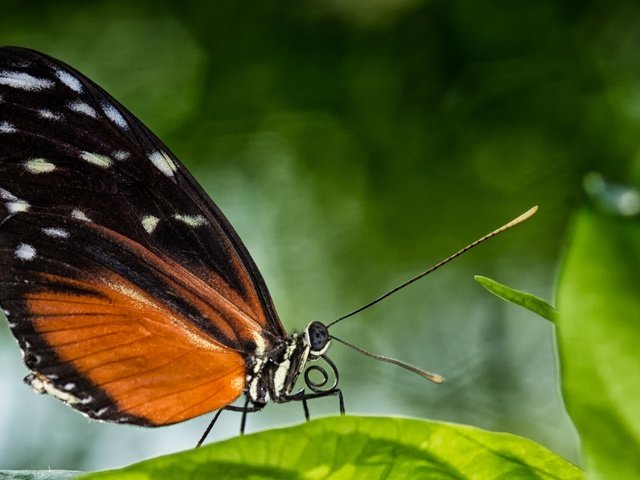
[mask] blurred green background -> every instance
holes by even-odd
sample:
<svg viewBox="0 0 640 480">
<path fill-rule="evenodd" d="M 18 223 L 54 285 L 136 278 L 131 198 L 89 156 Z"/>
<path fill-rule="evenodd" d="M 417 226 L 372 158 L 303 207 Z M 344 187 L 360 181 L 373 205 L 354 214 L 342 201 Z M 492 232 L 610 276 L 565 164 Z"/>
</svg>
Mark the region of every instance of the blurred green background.
<svg viewBox="0 0 640 480">
<path fill-rule="evenodd" d="M 300 329 L 310 320 L 329 321 L 367 301 L 537 203 L 541 212 L 531 221 L 336 328 L 335 334 L 375 352 L 393 356 L 444 375 L 448 382 L 437 387 L 410 373 L 359 356 L 337 344 L 330 353 L 340 368 L 348 412 L 443 419 L 528 436 L 577 463 L 577 437 L 560 399 L 552 327 L 536 316 L 493 298 L 471 279 L 479 273 L 550 299 L 571 210 L 582 201 L 582 178 L 594 170 L 615 181 L 640 181 L 637 141 L 640 123 L 640 5 L 631 1 L 537 1 L 305 0 L 293 2 L 85 2 L 2 1 L 0 43 L 33 47 L 68 62 L 104 87 L 153 129 L 190 168 L 238 230 L 263 273 L 287 330 Z M 0 468 L 104 469 L 193 446 L 210 418 L 156 430 L 93 423 L 53 399 L 35 395 L 20 381 L 26 372 L 5 321 L 0 328 Z M 249 431 L 303 421 L 301 405 L 273 405 L 249 419 Z M 212 436 L 218 439 L 238 434 L 239 415 L 224 413 Z M 335 400 L 311 402 L 312 416 L 338 413 Z"/>
</svg>

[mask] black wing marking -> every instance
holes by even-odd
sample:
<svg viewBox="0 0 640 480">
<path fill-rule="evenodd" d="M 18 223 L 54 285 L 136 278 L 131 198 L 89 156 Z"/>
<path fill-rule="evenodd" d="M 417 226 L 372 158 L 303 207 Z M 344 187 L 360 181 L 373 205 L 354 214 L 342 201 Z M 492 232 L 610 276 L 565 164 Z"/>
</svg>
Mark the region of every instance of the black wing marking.
<svg viewBox="0 0 640 480">
<path fill-rule="evenodd" d="M 4 47 L 0 49 L 0 189 L 0 200 L 4 211 L 0 221 L 0 244 L 4 249 L 2 255 L 9 271 L 20 255 L 28 256 L 32 242 L 26 230 L 20 231 L 11 218 L 22 216 L 25 222 L 52 230 L 61 229 L 65 221 L 88 221 L 114 231 L 143 246 L 158 256 L 171 259 L 209 284 L 224 283 L 249 307 L 246 313 L 262 324 L 267 337 L 276 338 L 286 335 L 260 273 L 235 231 L 217 207 L 179 161 L 148 129 L 120 104 L 94 83 L 72 68 L 43 54 L 22 48 Z M 38 213 L 50 215 L 61 220 L 44 226 Z M 10 245 L 4 244 L 7 230 L 15 235 Z"/>
</svg>

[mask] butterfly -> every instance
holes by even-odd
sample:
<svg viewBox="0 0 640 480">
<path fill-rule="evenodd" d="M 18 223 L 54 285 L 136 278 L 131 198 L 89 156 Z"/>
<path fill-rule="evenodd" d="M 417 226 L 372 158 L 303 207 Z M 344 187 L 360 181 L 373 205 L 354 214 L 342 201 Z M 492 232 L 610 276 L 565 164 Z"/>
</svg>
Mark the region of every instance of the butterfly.
<svg viewBox="0 0 640 480">
<path fill-rule="evenodd" d="M 145 126 L 109 94 L 75 69 L 42 53 L 19 47 L 0 47 L 0 260 L 0 303 L 30 371 L 25 380 L 36 392 L 49 394 L 92 419 L 154 427 L 177 423 L 217 410 L 211 427 L 222 410 L 242 411 L 242 432 L 247 413 L 262 409 L 269 402 L 301 401 L 308 420 L 307 399 L 337 395 L 342 414 L 345 408 L 337 368 L 325 353 L 334 339 L 369 356 L 401 366 L 439 383 L 443 378 L 395 360 L 369 353 L 328 333 L 330 326 L 372 305 L 452 259 L 458 253 L 379 298 L 327 325 L 314 320 L 301 332 L 287 333 L 280 321 L 265 282 L 242 241 L 224 215 L 174 154 Z M 313 363 L 323 359 L 334 378 L 331 384 L 326 368 Z M 296 391 L 296 382 L 302 374 L 304 386 Z M 244 394 L 242 406 L 231 405 Z M 313 371 L 320 373 L 320 380 L 310 378 Z"/>
</svg>

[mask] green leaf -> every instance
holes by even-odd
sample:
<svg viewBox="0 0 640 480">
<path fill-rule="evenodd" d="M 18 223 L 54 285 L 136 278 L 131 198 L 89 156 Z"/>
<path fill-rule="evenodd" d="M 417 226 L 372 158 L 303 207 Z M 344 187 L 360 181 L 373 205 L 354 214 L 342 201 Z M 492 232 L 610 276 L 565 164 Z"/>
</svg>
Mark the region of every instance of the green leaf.
<svg viewBox="0 0 640 480">
<path fill-rule="evenodd" d="M 582 479 L 581 471 L 553 453 L 529 440 L 508 434 L 490 432 L 466 426 L 399 418 L 375 418 L 346 416 L 325 418 L 293 427 L 273 430 L 236 438 L 201 448 L 154 459 L 130 466 L 123 469 L 92 474 L 82 478 L 88 480 L 126 479 L 133 480 L 176 478 L 229 480 L 242 478 L 259 479 L 367 479 L 459 479 L 463 478 L 486 479 Z"/>
<path fill-rule="evenodd" d="M 68 480 L 75 479 L 84 472 L 77 471 L 55 470 L 28 471 L 27 470 L 0 470 L 0 480 Z"/>
<path fill-rule="evenodd" d="M 582 439 L 586 468 L 595 478 L 618 479 L 640 479 L 640 223 L 583 211 L 576 218 L 561 275 L 558 293 L 559 316 L 557 321 L 559 348 L 562 365 L 563 390 L 568 409 Z"/>
<path fill-rule="evenodd" d="M 496 281 L 480 275 L 475 275 L 474 279 L 491 293 L 505 300 L 525 308 L 535 313 L 552 322 L 556 322 L 557 312 L 548 302 L 534 295 L 521 291 L 513 289 Z"/>
</svg>

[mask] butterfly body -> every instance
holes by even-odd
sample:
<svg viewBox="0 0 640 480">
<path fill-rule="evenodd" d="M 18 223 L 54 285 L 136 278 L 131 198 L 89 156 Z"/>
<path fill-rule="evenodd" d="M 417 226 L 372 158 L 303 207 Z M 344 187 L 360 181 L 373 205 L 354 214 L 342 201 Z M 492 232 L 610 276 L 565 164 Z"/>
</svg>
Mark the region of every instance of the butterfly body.
<svg viewBox="0 0 640 480">
<path fill-rule="evenodd" d="M 323 357 L 329 342 L 328 334 L 318 342 L 319 323 L 313 321 L 304 332 L 288 335 L 281 323 L 260 272 L 232 226 L 179 160 L 132 114 L 97 85 L 66 64 L 33 50 L 4 46 L 0 50 L 0 259 L 0 302 L 31 372 L 25 379 L 36 392 L 50 394 L 93 419 L 150 426 L 173 424 L 229 405 L 245 394 L 245 411 L 260 409 L 270 400 L 280 403 L 323 395 L 341 395 L 335 385 L 323 392 L 307 381 L 313 392 L 293 391 L 297 379 L 309 361 Z"/>
</svg>

